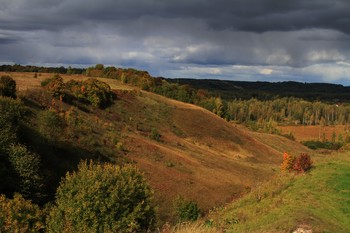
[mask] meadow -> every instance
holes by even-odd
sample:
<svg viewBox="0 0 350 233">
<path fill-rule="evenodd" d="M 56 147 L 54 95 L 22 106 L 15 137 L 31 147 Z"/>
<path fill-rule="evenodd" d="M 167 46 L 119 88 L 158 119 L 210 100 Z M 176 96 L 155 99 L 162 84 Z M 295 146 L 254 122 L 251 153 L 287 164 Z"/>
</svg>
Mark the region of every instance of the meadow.
<svg viewBox="0 0 350 233">
<path fill-rule="evenodd" d="M 326 140 L 331 141 L 335 134 L 335 139 L 338 140 L 340 134 L 345 139 L 346 135 L 350 134 L 349 133 L 349 127 L 346 125 L 332 125 L 330 126 L 277 126 L 277 128 L 282 131 L 280 132 L 283 134 L 287 134 L 292 133 L 297 141 L 302 142 L 300 141 L 319 140 Z"/>
<path fill-rule="evenodd" d="M 297 228 L 301 228 L 315 232 L 350 232 L 350 152 L 345 152 L 328 155 L 315 155 L 313 158 L 314 162 L 314 166 L 310 172 L 300 175 L 281 173 L 269 182 L 259 185 L 247 195 L 233 203 L 213 211 L 206 219 L 206 224 L 212 226 L 219 232 L 291 232 Z"/>
</svg>

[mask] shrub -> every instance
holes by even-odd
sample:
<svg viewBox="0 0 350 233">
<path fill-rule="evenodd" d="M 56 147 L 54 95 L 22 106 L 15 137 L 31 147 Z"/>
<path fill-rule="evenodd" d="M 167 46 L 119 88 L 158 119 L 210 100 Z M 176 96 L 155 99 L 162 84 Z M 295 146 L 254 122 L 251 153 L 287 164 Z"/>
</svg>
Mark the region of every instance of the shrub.
<svg viewBox="0 0 350 233">
<path fill-rule="evenodd" d="M 311 157 L 306 153 L 301 153 L 295 160 L 295 162 L 293 168 L 295 171 L 300 172 L 305 172 L 311 169 L 312 165 Z"/>
<path fill-rule="evenodd" d="M 57 74 L 51 79 L 50 80 L 45 87 L 46 87 L 48 91 L 51 95 L 55 97 L 59 97 L 62 96 L 65 88 L 65 85 L 63 81 L 63 78 Z"/>
<path fill-rule="evenodd" d="M 45 218 L 43 213 L 37 205 L 33 204 L 29 201 L 25 200 L 21 195 L 15 194 L 13 199 L 7 199 L 4 195 L 0 195 L 0 232 L 10 232 L 8 233 L 17 232 L 41 232 L 44 228 L 44 218 Z"/>
<path fill-rule="evenodd" d="M 190 221 L 194 221 L 198 219 L 200 217 L 201 213 L 201 212 L 196 202 L 190 201 L 187 200 L 182 197 L 178 197 L 175 201 L 175 205 L 176 213 L 177 217 L 180 222 Z"/>
<path fill-rule="evenodd" d="M 285 152 L 283 155 L 283 161 L 281 165 L 281 170 L 284 171 L 289 171 L 293 170 L 294 165 L 295 161 L 295 157 Z"/>
<path fill-rule="evenodd" d="M 151 204 L 152 196 L 152 192 L 150 188 L 139 171 L 135 167 L 128 165 L 121 167 L 110 164 L 104 164 L 100 165 L 92 163 L 83 162 L 78 165 L 78 172 L 68 173 L 61 183 L 56 194 L 56 205 L 51 212 L 48 221 L 48 232 L 80 232 L 138 232 L 151 228 L 154 222 L 155 216 L 154 209 Z"/>
<path fill-rule="evenodd" d="M 161 134 L 160 136 L 160 134 L 156 128 L 152 128 L 150 138 L 156 141 L 160 141 Z"/>
<path fill-rule="evenodd" d="M 110 87 L 109 85 L 96 79 L 88 79 L 83 82 L 83 86 L 85 89 L 83 92 L 84 97 L 94 106 L 97 107 L 104 107 L 108 105 L 112 100 L 113 99 Z"/>
<path fill-rule="evenodd" d="M 19 101 L 6 97 L 0 97 L 0 152 L 4 152 L 5 148 L 7 148 L 11 143 L 15 143 L 17 140 L 17 136 L 18 124 L 21 118 L 24 116 L 25 112 L 25 108 Z"/>
<path fill-rule="evenodd" d="M 0 96 L 2 96 L 14 98 L 16 97 L 16 83 L 11 77 L 6 75 L 7 76 L 1 76 L 0 79 Z"/>
<path fill-rule="evenodd" d="M 44 110 L 46 111 L 41 111 L 38 115 L 39 131 L 43 136 L 49 139 L 56 140 L 59 138 L 62 133 L 62 131 L 64 127 L 64 120 L 53 110 Z"/>
<path fill-rule="evenodd" d="M 48 85 L 54 78 L 52 77 L 48 78 L 47 78 L 42 81 L 41 82 L 41 87 L 44 87 Z"/>
</svg>

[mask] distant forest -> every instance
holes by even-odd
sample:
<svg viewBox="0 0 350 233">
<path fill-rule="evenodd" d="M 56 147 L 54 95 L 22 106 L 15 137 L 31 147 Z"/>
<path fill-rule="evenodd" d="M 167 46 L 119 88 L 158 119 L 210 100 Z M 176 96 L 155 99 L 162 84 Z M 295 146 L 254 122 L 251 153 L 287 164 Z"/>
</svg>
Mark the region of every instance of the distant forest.
<svg viewBox="0 0 350 233">
<path fill-rule="evenodd" d="M 1 65 L 0 67 L 0 71 L 5 72 L 27 72 L 44 73 L 48 73 L 67 74 L 81 74 L 85 73 L 85 69 L 81 68 L 74 68 L 70 67 L 66 68 L 62 66 L 58 67 L 41 67 L 28 65 L 26 66 L 16 64 L 14 65 Z"/>
<path fill-rule="evenodd" d="M 267 82 L 255 82 L 187 79 L 168 79 L 160 77 L 153 77 L 146 71 L 142 71 L 131 68 L 127 69 L 112 67 L 105 67 L 102 63 L 86 69 L 67 68 L 61 67 L 56 68 L 34 67 L 36 66 L 6 65 L 0 66 L 0 71 L 33 72 L 44 72 L 74 74 L 84 74 L 90 77 L 100 77 L 116 79 L 127 85 L 137 86 L 144 90 L 150 91 L 164 96 L 184 102 L 191 103 L 203 107 L 225 119 L 244 124 L 255 130 L 271 131 L 275 125 L 331 125 L 340 124 L 345 125 L 350 123 L 350 87 L 335 84 L 317 83 L 282 82 L 273 83 Z"/>
<path fill-rule="evenodd" d="M 166 80 L 172 83 L 177 83 L 181 85 L 189 85 L 194 88 L 207 90 L 212 96 L 220 96 L 222 99 L 227 100 L 239 99 L 246 100 L 253 98 L 260 100 L 270 100 L 285 97 L 294 97 L 312 101 L 324 101 L 330 103 L 336 103 L 350 100 L 350 87 L 337 84 L 321 83 L 304 83 L 292 81 L 280 82 L 262 82 L 234 81 L 207 79 L 202 80 L 194 79 L 168 79 Z"/>
</svg>

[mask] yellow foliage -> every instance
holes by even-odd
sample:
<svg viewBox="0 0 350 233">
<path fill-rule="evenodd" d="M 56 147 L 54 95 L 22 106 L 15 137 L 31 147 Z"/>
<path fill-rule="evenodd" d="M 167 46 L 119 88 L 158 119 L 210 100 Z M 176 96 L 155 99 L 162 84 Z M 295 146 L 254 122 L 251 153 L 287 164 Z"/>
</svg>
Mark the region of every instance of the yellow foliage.
<svg viewBox="0 0 350 233">
<path fill-rule="evenodd" d="M 44 228 L 44 220 L 45 218 L 43 213 L 37 205 L 31 203 L 31 201 L 26 200 L 19 194 L 15 194 L 13 199 L 8 199 L 3 195 L 0 196 L 0 232 L 38 232 Z"/>
<path fill-rule="evenodd" d="M 281 165 L 281 170 L 284 171 L 289 171 L 293 169 L 295 162 L 295 157 L 285 152 L 283 155 L 283 161 Z"/>
</svg>

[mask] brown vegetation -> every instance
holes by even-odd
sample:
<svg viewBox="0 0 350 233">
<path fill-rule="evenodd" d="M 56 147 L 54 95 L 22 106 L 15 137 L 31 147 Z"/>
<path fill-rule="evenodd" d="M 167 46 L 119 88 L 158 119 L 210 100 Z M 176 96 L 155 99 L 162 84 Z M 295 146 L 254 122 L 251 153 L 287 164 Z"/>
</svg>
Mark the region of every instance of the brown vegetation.
<svg viewBox="0 0 350 233">
<path fill-rule="evenodd" d="M 142 171 L 155 192 L 156 202 L 159 206 L 159 219 L 163 221 L 170 220 L 173 215 L 173 201 L 179 193 L 187 199 L 196 201 L 200 208 L 205 211 L 213 207 L 228 202 L 244 193 L 247 187 L 253 186 L 258 182 L 268 179 L 277 172 L 279 165 L 282 161 L 280 154 L 284 143 L 298 151 L 306 149 L 299 144 L 276 135 L 263 141 L 260 136 L 241 129 L 219 117 L 213 113 L 197 106 L 180 102 L 125 85 L 114 79 L 99 79 L 109 84 L 117 96 L 116 102 L 106 109 L 92 109 L 90 113 L 86 113 L 76 110 L 76 114 L 81 115 L 83 120 L 90 123 L 91 130 L 86 133 L 67 139 L 61 139 L 77 143 L 81 146 L 93 147 L 94 143 L 100 147 L 101 143 L 117 160 L 121 155 L 126 160 L 135 164 Z M 19 90 L 30 89 L 23 95 L 43 97 L 42 95 L 33 93 L 32 88 L 40 90 L 40 82 L 44 79 L 52 76 L 52 74 L 40 74 L 35 79 L 32 73 L 28 74 L 11 73 L 12 77 L 16 80 Z M 46 105 L 55 108 L 63 115 L 68 117 L 69 105 L 62 103 L 54 105 L 49 99 L 44 101 Z M 71 79 L 85 81 L 86 77 L 75 75 L 62 75 L 64 83 Z M 153 128 L 159 133 L 160 137 L 156 140 L 151 139 Z M 281 140 L 277 148 L 273 146 L 275 139 Z M 63 136 L 69 134 L 69 129 L 66 129 Z"/>
</svg>

